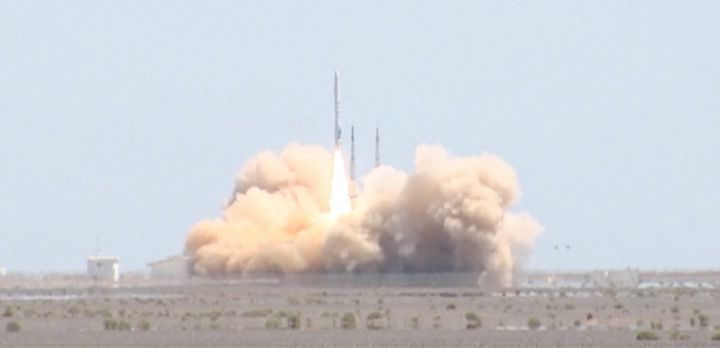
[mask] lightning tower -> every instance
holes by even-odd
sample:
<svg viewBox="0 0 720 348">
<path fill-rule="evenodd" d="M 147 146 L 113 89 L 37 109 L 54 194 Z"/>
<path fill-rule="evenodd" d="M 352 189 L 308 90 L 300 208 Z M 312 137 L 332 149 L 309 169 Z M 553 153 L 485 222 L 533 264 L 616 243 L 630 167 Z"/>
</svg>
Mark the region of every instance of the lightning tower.
<svg viewBox="0 0 720 348">
<path fill-rule="evenodd" d="M 351 142 L 350 173 L 350 178 L 353 182 L 355 179 L 355 145 L 354 128 L 354 124 L 352 124 L 351 127 L 351 133 L 350 138 Z"/>
</svg>

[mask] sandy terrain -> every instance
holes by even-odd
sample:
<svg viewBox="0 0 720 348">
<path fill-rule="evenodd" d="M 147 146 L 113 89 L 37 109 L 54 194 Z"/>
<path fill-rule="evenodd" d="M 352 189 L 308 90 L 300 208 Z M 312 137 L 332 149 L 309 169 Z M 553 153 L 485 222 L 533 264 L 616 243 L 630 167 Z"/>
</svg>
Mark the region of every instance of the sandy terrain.
<svg viewBox="0 0 720 348">
<path fill-rule="evenodd" d="M 720 341 L 710 340 L 720 329 L 720 292 L 712 289 L 578 290 L 509 290 L 502 292 L 483 292 L 476 288 L 399 287 L 359 288 L 293 286 L 278 284 L 235 284 L 219 282 L 179 286 L 154 286 L 24 289 L 0 289 L 0 346 L 344 346 L 659 346 L 720 346 Z M 657 335 L 657 341 L 640 341 L 635 338 L 641 331 L 650 331 Z M 11 321 L 20 324 L 19 332 L 7 332 Z"/>
</svg>

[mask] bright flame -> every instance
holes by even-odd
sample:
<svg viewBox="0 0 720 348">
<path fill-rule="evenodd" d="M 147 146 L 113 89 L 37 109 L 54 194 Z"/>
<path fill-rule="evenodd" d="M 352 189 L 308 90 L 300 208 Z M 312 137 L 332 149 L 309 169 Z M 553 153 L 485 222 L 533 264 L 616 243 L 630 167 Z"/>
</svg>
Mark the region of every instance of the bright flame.
<svg viewBox="0 0 720 348">
<path fill-rule="evenodd" d="M 345 174 L 343 157 L 339 147 L 336 147 L 333 163 L 333 167 L 331 193 L 329 203 L 331 217 L 336 218 L 346 213 L 347 213 L 351 210 L 351 206 L 348 188 L 348 182 Z"/>
</svg>

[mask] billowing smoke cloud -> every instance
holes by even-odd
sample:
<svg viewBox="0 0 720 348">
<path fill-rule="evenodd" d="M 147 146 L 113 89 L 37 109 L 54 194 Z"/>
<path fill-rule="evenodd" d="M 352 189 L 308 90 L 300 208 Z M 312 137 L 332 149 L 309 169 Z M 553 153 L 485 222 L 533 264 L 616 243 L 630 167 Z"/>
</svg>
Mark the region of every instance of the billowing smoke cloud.
<svg viewBox="0 0 720 348">
<path fill-rule="evenodd" d="M 421 145 L 417 148 L 414 173 L 408 174 L 387 166 L 376 168 L 365 177 L 348 214 L 335 219 L 330 216 L 328 202 L 332 172 L 332 155 L 319 146 L 290 145 L 279 156 L 270 152 L 262 152 L 247 162 L 236 180 L 233 196 L 219 219 L 201 221 L 193 227 L 186 242 L 186 249 L 193 258 L 195 272 L 204 275 L 274 272 L 424 272 L 471 271 L 480 273 L 485 284 L 508 286 L 519 264 L 530 252 L 534 238 L 541 230 L 540 225 L 527 215 L 508 211 L 518 196 L 519 188 L 514 170 L 497 156 L 487 154 L 469 157 L 452 157 L 440 146 Z"/>
</svg>

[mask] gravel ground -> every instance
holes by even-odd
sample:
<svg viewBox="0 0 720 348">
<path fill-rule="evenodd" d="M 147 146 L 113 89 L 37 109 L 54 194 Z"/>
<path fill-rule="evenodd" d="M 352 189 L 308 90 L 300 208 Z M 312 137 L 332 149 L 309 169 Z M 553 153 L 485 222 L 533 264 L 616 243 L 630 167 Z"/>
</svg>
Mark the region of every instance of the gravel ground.
<svg viewBox="0 0 720 348">
<path fill-rule="evenodd" d="M 611 291 L 605 290 L 516 290 L 500 292 L 483 292 L 474 288 L 345 288 L 293 287 L 274 285 L 207 284 L 203 285 L 154 287 L 22 290 L 0 290 L 0 347 L 23 346 L 108 346 L 146 346 L 169 347 L 194 346 L 263 346 L 286 347 L 309 346 L 418 347 L 460 346 L 501 347 L 714 346 L 720 347 L 720 341 L 712 341 L 711 337 L 720 330 L 720 294 L 717 290 L 679 289 Z M 654 341 L 642 341 L 635 338 L 642 331 L 652 332 L 659 338 Z M 20 325 L 19 332 L 7 332 L 12 321 Z"/>
</svg>

